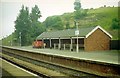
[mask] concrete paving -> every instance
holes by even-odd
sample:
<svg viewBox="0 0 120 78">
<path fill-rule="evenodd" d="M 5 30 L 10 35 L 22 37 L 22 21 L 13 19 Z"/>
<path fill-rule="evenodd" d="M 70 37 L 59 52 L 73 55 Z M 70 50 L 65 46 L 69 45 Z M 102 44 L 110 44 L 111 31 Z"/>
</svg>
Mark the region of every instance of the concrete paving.
<svg viewBox="0 0 120 78">
<path fill-rule="evenodd" d="M 15 48 L 23 50 L 28 50 L 26 51 L 41 53 L 53 55 L 61 56 L 73 58 L 81 59 L 85 60 L 89 60 L 101 62 L 113 64 L 119 64 L 120 65 L 119 61 L 118 63 L 119 60 L 120 52 L 116 50 L 101 51 L 92 52 L 88 52 L 82 51 L 78 52 L 78 53 L 74 51 L 65 50 L 51 49 L 40 49 L 32 48 L 32 46 L 27 46 L 29 47 L 13 47 Z"/>
</svg>

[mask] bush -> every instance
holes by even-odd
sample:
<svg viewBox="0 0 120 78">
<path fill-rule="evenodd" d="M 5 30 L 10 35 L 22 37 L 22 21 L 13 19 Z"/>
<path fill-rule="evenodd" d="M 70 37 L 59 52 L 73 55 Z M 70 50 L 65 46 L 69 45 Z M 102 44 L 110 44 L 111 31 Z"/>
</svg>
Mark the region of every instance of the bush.
<svg viewBox="0 0 120 78">
<path fill-rule="evenodd" d="M 120 19 L 116 18 L 115 18 L 111 20 L 113 21 L 112 22 L 111 29 L 120 29 Z"/>
</svg>

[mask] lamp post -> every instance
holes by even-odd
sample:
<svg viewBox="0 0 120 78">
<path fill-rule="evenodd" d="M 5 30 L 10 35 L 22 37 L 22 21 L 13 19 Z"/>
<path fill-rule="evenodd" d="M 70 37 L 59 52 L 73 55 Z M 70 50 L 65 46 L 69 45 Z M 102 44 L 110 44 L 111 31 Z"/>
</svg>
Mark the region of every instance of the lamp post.
<svg viewBox="0 0 120 78">
<path fill-rule="evenodd" d="M 12 37 L 13 33 L 11 36 L 11 47 L 12 45 Z"/>
<path fill-rule="evenodd" d="M 77 38 L 76 50 L 77 53 L 79 50 L 78 39 L 79 32 L 78 27 L 78 22 L 76 22 L 76 28 L 75 35 L 77 36 L 76 40 Z"/>
<path fill-rule="evenodd" d="M 77 38 L 76 48 L 77 53 L 79 51 L 78 38 L 79 33 L 78 26 L 78 18 L 75 17 L 75 22 L 76 28 L 75 35 L 77 36 L 76 40 Z M 81 5 L 80 0 L 75 0 L 74 4 L 74 8 L 76 11 L 75 12 L 79 11 L 81 9 Z"/>
<path fill-rule="evenodd" d="M 21 32 L 19 32 L 19 35 L 20 45 L 21 47 Z"/>
<path fill-rule="evenodd" d="M 78 22 L 75 21 L 76 28 L 75 33 L 76 37 L 77 35 L 76 41 L 77 39 L 76 48 L 76 52 L 80 51 L 79 50 L 78 39 L 79 32 L 78 27 Z"/>
</svg>

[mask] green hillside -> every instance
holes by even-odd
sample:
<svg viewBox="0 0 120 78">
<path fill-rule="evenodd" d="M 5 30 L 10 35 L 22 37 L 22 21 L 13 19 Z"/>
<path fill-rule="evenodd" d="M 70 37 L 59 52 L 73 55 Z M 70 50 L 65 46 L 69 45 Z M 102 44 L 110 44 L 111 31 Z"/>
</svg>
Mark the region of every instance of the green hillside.
<svg viewBox="0 0 120 78">
<path fill-rule="evenodd" d="M 104 8 L 92 9 L 88 10 L 87 14 L 88 15 L 83 18 L 79 20 L 80 26 L 87 26 L 96 25 L 100 25 L 104 27 L 105 29 L 109 29 L 111 25 L 113 17 L 114 18 L 118 18 L 118 8 L 116 7 L 108 7 Z M 62 15 L 61 16 L 61 17 L 64 22 L 68 21 L 72 22 L 73 21 L 74 23 L 74 13 L 66 13 Z"/>
<path fill-rule="evenodd" d="M 118 18 L 118 7 L 100 7 L 102 8 L 93 9 L 89 9 L 87 13 L 87 15 L 77 21 L 79 21 L 79 28 L 83 26 L 94 26 L 99 25 L 109 32 L 113 37 L 113 39 L 118 39 L 118 29 L 115 29 L 111 28 L 112 22 L 112 21 L 114 18 Z M 66 13 L 62 15 L 61 14 L 61 18 L 64 24 L 64 28 L 66 24 L 68 21 L 70 23 L 70 27 L 74 27 L 74 13 Z"/>
<path fill-rule="evenodd" d="M 117 19 L 118 22 L 118 8 L 119 7 L 100 7 L 102 8 L 92 9 L 85 9 L 82 11 L 87 11 L 86 15 L 84 16 L 78 20 L 79 24 L 79 28 L 85 26 L 95 26 L 99 25 L 109 32 L 113 37 L 113 39 L 118 39 L 118 24 L 117 27 L 112 27 L 112 21 L 113 19 Z M 64 13 L 63 15 L 55 16 L 51 16 L 49 17 L 43 22 L 47 29 L 47 31 L 59 29 L 62 29 L 75 28 L 74 18 L 75 14 L 75 12 L 71 13 Z M 117 22 L 116 24 L 115 22 L 115 25 L 119 23 Z"/>
<path fill-rule="evenodd" d="M 111 34 L 114 37 L 111 39 L 118 39 L 118 31 L 120 28 L 118 24 L 119 21 L 120 23 L 120 19 L 118 19 L 118 7 L 100 7 L 102 8 L 92 9 L 83 9 L 83 11 L 87 11 L 86 12 L 85 16 L 84 14 L 82 18 L 79 18 L 78 23 L 79 21 L 79 28 L 87 26 L 95 26 L 99 25 Z M 45 21 L 40 24 L 46 29 L 46 31 L 56 30 L 60 30 L 67 29 L 76 28 L 75 25 L 74 19 L 75 15 L 75 12 L 71 12 L 73 13 L 65 13 L 61 15 L 58 15 L 47 17 Z M 15 35 L 11 36 L 12 35 L 8 36 L 9 37 L 3 39 L 2 42 L 3 40 L 3 44 L 7 45 L 9 43 L 10 46 L 11 37 L 15 37 L 13 36 Z M 19 43 L 19 41 L 17 41 L 17 44 L 13 38 L 15 44 L 18 45 Z M 118 22 L 116 23 L 115 21 L 113 24 L 113 20 L 116 21 Z M 32 43 L 31 41 L 30 45 Z M 111 27 L 114 26 L 116 27 Z"/>
</svg>

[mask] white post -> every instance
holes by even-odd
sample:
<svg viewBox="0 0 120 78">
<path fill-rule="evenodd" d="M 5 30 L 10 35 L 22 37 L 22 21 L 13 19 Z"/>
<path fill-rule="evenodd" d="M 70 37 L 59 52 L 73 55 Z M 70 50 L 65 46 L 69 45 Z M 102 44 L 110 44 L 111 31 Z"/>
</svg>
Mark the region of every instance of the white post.
<svg viewBox="0 0 120 78">
<path fill-rule="evenodd" d="M 56 45 L 59 50 L 59 44 L 60 43 L 56 44 Z"/>
<path fill-rule="evenodd" d="M 45 48 L 44 43 L 44 39 L 42 37 L 43 47 L 44 48 Z"/>
<path fill-rule="evenodd" d="M 50 48 L 52 48 L 51 45 L 51 37 L 50 40 Z"/>
<path fill-rule="evenodd" d="M 56 48 L 56 44 L 54 44 L 54 50 Z"/>
<path fill-rule="evenodd" d="M 77 30 L 76 32 L 77 38 L 76 50 L 78 52 L 79 51 L 78 40 L 79 31 L 78 28 L 78 22 L 76 22 Z"/>
<path fill-rule="evenodd" d="M 76 50 L 78 53 L 79 49 L 78 42 L 78 37 L 77 35 L 77 41 Z"/>
<path fill-rule="evenodd" d="M 65 49 L 65 43 L 64 45 L 64 51 Z"/>
<path fill-rule="evenodd" d="M 61 41 L 59 36 L 59 49 L 61 49 Z"/>
<path fill-rule="evenodd" d="M 72 43 L 72 37 L 71 40 L 70 50 L 71 52 L 73 48 Z"/>
</svg>

